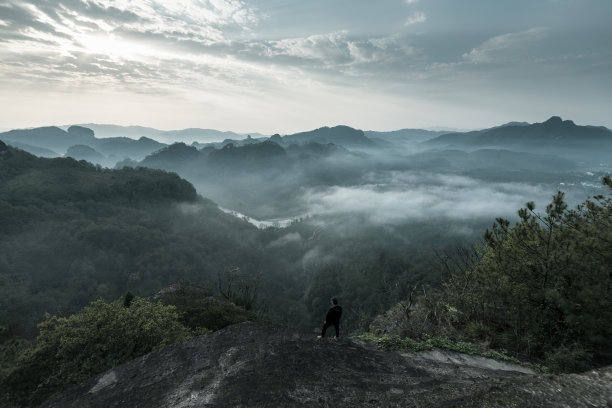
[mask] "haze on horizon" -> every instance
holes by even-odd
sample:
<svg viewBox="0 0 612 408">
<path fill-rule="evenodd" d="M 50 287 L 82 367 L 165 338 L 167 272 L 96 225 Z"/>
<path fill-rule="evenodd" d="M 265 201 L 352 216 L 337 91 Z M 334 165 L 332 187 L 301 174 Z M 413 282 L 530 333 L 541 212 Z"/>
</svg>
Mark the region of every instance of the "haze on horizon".
<svg viewBox="0 0 612 408">
<path fill-rule="evenodd" d="M 612 3 L 607 0 L 519 0 L 512 2 L 433 0 L 338 1 L 218 0 L 135 1 L 121 0 L 50 0 L 45 2 L 0 0 L 0 128 L 11 128 L 78 123 L 108 123 L 149 126 L 164 129 L 198 127 L 243 132 L 288 133 L 341 123 L 361 129 L 386 130 L 436 126 L 456 128 L 486 127 L 514 120 L 537 122 L 556 114 L 579 123 L 611 127 L 612 55 L 608 39 L 612 37 Z"/>
</svg>

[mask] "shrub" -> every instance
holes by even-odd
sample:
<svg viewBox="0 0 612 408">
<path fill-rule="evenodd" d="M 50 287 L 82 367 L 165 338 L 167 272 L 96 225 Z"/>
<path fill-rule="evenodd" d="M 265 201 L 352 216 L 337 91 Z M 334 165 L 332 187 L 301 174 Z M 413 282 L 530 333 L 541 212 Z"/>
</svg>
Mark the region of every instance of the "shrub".
<svg viewBox="0 0 612 408">
<path fill-rule="evenodd" d="M 15 367 L 5 380 L 10 399 L 16 404 L 28 406 L 38 404 L 53 394 L 103 371 L 164 346 L 189 337 L 191 332 L 178 321 L 178 315 L 174 307 L 148 301 L 141 298 L 134 298 L 128 307 L 123 306 L 123 299 L 109 303 L 99 300 L 92 302 L 79 313 L 66 318 L 47 315 L 45 321 L 39 324 L 40 333 L 33 345 L 22 351 L 16 361 Z"/>
</svg>

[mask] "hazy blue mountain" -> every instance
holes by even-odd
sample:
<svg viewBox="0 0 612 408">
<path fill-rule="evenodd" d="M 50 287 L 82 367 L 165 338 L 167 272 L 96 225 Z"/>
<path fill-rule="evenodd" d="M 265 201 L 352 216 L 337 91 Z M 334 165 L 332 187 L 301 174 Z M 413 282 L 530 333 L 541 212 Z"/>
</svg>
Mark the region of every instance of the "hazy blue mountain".
<svg viewBox="0 0 612 408">
<path fill-rule="evenodd" d="M 242 146 L 236 146 L 229 144 L 220 149 L 211 151 L 208 155 L 208 164 L 217 167 L 224 167 L 228 169 L 254 169 L 259 168 L 263 169 L 286 164 L 288 156 L 286 152 L 282 147 L 275 143 L 270 141 L 265 141 L 258 143 L 246 144 Z"/>
<path fill-rule="evenodd" d="M 129 158 L 127 158 L 120 161 L 115 164 L 114 169 L 122 169 L 125 167 L 129 167 L 133 168 L 139 166 L 139 162 Z"/>
<path fill-rule="evenodd" d="M 268 140 L 269 140 L 276 143 L 280 145 L 284 145 L 284 142 L 282 137 L 281 137 L 278 133 L 271 136 L 270 136 Z"/>
<path fill-rule="evenodd" d="M 190 128 L 188 129 L 167 131 L 163 132 L 163 137 L 165 142 L 174 141 L 182 141 L 189 142 L 187 141 L 206 142 L 213 142 L 228 139 L 235 139 L 239 140 L 244 139 L 244 134 L 228 131 L 222 131 L 211 129 Z"/>
<path fill-rule="evenodd" d="M 457 133 L 445 134 L 424 143 L 431 145 L 459 145 L 483 147 L 488 146 L 509 146 L 514 147 L 518 146 L 553 147 L 581 147 L 586 144 L 603 143 L 612 145 L 612 131 L 604 127 L 584 126 L 579 126 L 570 120 L 563 121 L 560 117 L 554 116 L 544 122 L 527 125 L 523 124 L 511 124 L 483 130 L 464 133 Z"/>
<path fill-rule="evenodd" d="M 129 137 L 135 139 L 145 136 L 152 137 L 157 137 L 163 135 L 164 131 L 149 127 L 135 126 L 124 126 L 109 124 L 98 124 L 88 123 L 79 125 L 93 130 L 97 136 L 101 138 L 120 137 Z"/>
<path fill-rule="evenodd" d="M 85 160 L 95 164 L 101 164 L 105 161 L 105 157 L 100 153 L 94 149 L 86 145 L 78 144 L 80 145 L 75 145 L 68 148 L 65 157 L 71 157 L 78 160 Z"/>
<path fill-rule="evenodd" d="M 143 136 L 165 143 L 181 142 L 192 143 L 190 142 L 206 143 L 219 142 L 225 139 L 234 139 L 241 140 L 247 135 L 229 131 L 222 131 L 211 129 L 190 128 L 179 130 L 171 130 L 165 131 L 149 127 L 135 126 L 123 126 L 108 124 L 97 124 L 90 123 L 81 125 L 92 129 L 99 138 L 122 137 L 127 137 L 137 139 Z M 264 135 L 257 133 L 249 133 L 254 137 L 263 137 Z"/>
<path fill-rule="evenodd" d="M 289 144 L 294 143 L 301 144 L 315 142 L 324 144 L 331 143 L 349 148 L 372 148 L 378 146 L 372 140 L 365 136 L 364 132 L 347 126 L 336 126 L 334 127 L 323 127 L 312 131 L 296 133 L 297 134 L 287 135 L 282 138 L 285 143 Z"/>
<path fill-rule="evenodd" d="M 441 135 L 451 133 L 448 131 L 435 131 L 419 129 L 400 129 L 402 130 L 388 131 L 384 132 L 378 131 L 364 131 L 365 136 L 376 141 L 378 139 L 393 143 L 398 143 L 402 144 L 409 143 L 417 143 L 432 139 Z"/>
<path fill-rule="evenodd" d="M 146 137 L 141 137 L 137 140 L 126 137 L 97 138 L 93 130 L 82 126 L 72 126 L 66 131 L 57 127 L 47 127 L 30 129 L 14 130 L 1 134 L 0 137 L 15 146 L 36 155 L 44 157 L 56 157 L 61 155 L 55 152 L 63 152 L 74 146 L 80 146 L 77 150 L 73 149 L 67 156 L 88 160 L 107 165 L 112 165 L 118 160 L 128 158 L 140 160 L 167 145 Z M 109 160 L 103 162 L 101 157 L 83 148 L 85 146 L 102 156 L 106 156 Z"/>
<path fill-rule="evenodd" d="M 511 121 L 501 125 L 492 128 L 506 127 L 511 126 L 527 126 L 531 124 L 528 122 Z M 446 132 L 449 133 L 451 132 Z"/>
<path fill-rule="evenodd" d="M 112 156 L 118 159 L 130 158 L 136 160 L 141 160 L 152 153 L 166 147 L 167 145 L 147 137 L 142 136 L 137 140 L 126 137 L 116 137 L 100 139 L 96 139 L 95 146 L 96 150 L 107 156 Z"/>
<path fill-rule="evenodd" d="M 20 149 L 40 157 L 44 157 L 51 158 L 60 156 L 60 154 L 52 150 L 40 147 L 32 146 L 24 143 L 16 142 L 9 142 L 9 145 Z"/>
<path fill-rule="evenodd" d="M 84 127 L 77 125 L 73 125 L 75 126 L 70 126 L 67 130 L 68 133 L 76 137 L 82 138 L 84 140 L 91 140 L 95 138 L 95 134 L 94 131 L 89 128 Z"/>
<path fill-rule="evenodd" d="M 258 142 L 251 138 L 251 142 L 240 145 L 229 143 L 220 148 L 209 144 L 199 150 L 194 146 L 188 146 L 183 143 L 177 143 L 156 152 L 146 157 L 139 165 L 156 168 L 163 168 L 169 170 L 185 169 L 190 168 L 195 171 L 201 170 L 202 166 L 226 171 L 237 172 L 257 170 L 261 171 L 265 170 L 276 171 L 283 169 L 290 164 L 290 159 L 297 163 L 317 163 L 319 159 L 326 159 L 334 155 L 339 158 L 343 156 L 355 157 L 355 155 L 344 148 L 333 144 L 323 144 L 312 142 L 302 145 L 292 144 L 284 148 L 278 144 L 269 140 Z"/>
<path fill-rule="evenodd" d="M 223 147 L 227 145 L 231 144 L 237 147 L 247 145 L 259 143 L 260 143 L 270 139 L 265 137 L 261 138 L 254 138 L 249 135 L 246 136 L 248 137 L 241 139 L 226 139 L 221 142 L 222 143 L 213 144 L 217 147 Z"/>
<path fill-rule="evenodd" d="M 343 147 L 330 143 L 325 144 L 313 142 L 302 144 L 303 145 L 292 144 L 286 147 L 286 150 L 290 157 L 301 160 L 310 160 L 330 157 L 335 154 L 350 155 L 351 153 Z"/>
<path fill-rule="evenodd" d="M 570 172 L 576 170 L 576 164 L 571 160 L 553 155 L 521 152 L 498 149 L 481 149 L 471 152 L 466 152 L 462 150 L 454 149 L 452 150 L 430 150 L 410 156 L 410 162 L 422 169 L 428 169 L 434 171 L 438 171 L 442 169 L 470 170 L 511 171 L 525 171 L 553 173 L 561 173 Z"/>
<path fill-rule="evenodd" d="M 593 167 L 606 168 L 612 168 L 612 158 L 609 153 L 612 148 L 612 131 L 604 127 L 588 126 L 580 126 L 569 120 L 563 120 L 556 115 L 544 122 L 526 125 L 522 124 L 510 124 L 485 130 L 461 133 L 446 134 L 425 142 L 420 146 L 426 148 L 445 148 L 449 147 L 466 150 L 471 150 L 483 148 L 506 149 L 515 151 L 551 154 L 575 161 L 584 170 L 593 169 Z"/>
<path fill-rule="evenodd" d="M 236 139 L 227 138 L 219 142 L 202 143 L 196 142 L 190 144 L 200 150 L 205 149 L 218 149 L 224 147 L 230 144 L 234 145 L 236 147 L 264 142 L 265 141 L 272 141 L 279 145 L 284 146 L 282 139 L 274 139 L 266 137 L 253 137 L 248 134 L 246 138 Z M 276 136 L 280 137 L 281 136 L 275 135 Z"/>
<path fill-rule="evenodd" d="M 9 142 L 15 142 L 46 149 L 54 151 L 63 151 L 76 144 L 89 144 L 96 140 L 92 132 L 88 129 L 78 126 L 71 127 L 66 131 L 57 127 L 44 127 L 29 129 L 23 129 L 13 130 L 0 134 L 0 139 Z"/>
<path fill-rule="evenodd" d="M 192 146 L 188 146 L 184 143 L 175 143 L 160 150 L 148 156 L 142 161 L 141 160 L 140 165 L 146 167 L 157 168 L 176 171 L 177 169 L 189 166 L 195 161 L 201 160 L 204 156 L 198 149 Z"/>
</svg>

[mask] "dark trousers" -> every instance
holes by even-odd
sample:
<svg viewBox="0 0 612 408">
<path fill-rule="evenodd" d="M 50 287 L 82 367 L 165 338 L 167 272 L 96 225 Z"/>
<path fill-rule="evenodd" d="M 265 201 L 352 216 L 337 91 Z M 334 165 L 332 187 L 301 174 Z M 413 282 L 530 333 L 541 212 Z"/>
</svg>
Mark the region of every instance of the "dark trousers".
<svg viewBox="0 0 612 408">
<path fill-rule="evenodd" d="M 325 333 L 328 328 L 328 327 L 333 326 L 335 327 L 336 337 L 339 337 L 339 322 L 326 322 L 323 327 L 321 336 L 324 337 L 325 337 Z"/>
</svg>

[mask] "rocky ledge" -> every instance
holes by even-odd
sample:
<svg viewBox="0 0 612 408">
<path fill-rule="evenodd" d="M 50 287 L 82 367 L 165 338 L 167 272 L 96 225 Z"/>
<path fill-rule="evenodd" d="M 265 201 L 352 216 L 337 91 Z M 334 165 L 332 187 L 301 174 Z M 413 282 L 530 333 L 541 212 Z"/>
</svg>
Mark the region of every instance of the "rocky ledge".
<svg viewBox="0 0 612 408">
<path fill-rule="evenodd" d="M 552 376 L 528 374 L 521 367 L 502 364 L 489 360 L 439 352 L 416 354 L 381 351 L 359 341 L 347 339 L 317 341 L 313 334 L 274 325 L 242 323 L 159 350 L 108 371 L 47 401 L 41 407 L 105 407 L 180 407 L 406 407 L 612 407 L 612 367 L 577 375 Z"/>
</svg>

